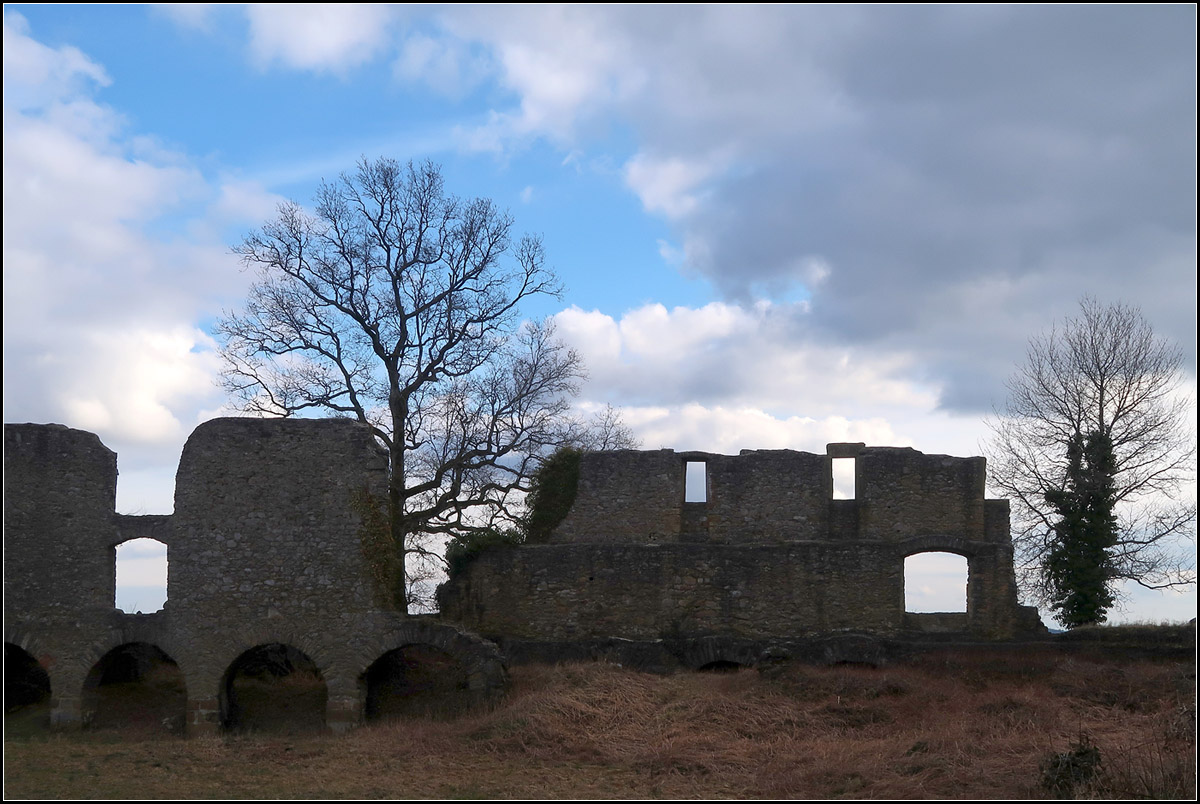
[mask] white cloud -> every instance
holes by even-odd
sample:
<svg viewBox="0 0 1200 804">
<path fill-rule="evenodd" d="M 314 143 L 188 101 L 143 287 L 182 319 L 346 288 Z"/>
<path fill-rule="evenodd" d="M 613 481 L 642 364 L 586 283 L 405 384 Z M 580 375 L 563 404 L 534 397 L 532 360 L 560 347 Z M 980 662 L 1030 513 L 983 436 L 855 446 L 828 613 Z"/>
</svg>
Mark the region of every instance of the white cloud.
<svg viewBox="0 0 1200 804">
<path fill-rule="evenodd" d="M 383 5 L 345 4 L 251 4 L 245 10 L 250 28 L 250 48 L 254 61 L 264 67 L 277 61 L 290 68 L 332 72 L 341 74 L 372 59 L 389 44 L 389 28 L 395 13 L 391 7 Z"/>
<path fill-rule="evenodd" d="M 252 214 L 257 221 L 268 200 L 256 186 L 241 181 L 211 184 L 185 155 L 162 148 L 152 139 L 129 132 L 121 116 L 89 95 L 104 75 L 104 69 L 73 48 L 49 49 L 32 39 L 19 15 L 5 15 L 4 203 L 4 400 L 6 417 L 17 420 L 54 421 L 95 432 L 122 455 L 122 506 L 131 510 L 170 511 L 170 484 L 162 483 L 143 494 L 126 494 L 127 460 L 154 465 L 169 479 L 197 408 L 216 406 L 214 342 L 196 325 L 230 299 L 241 295 L 245 280 L 217 231 Z M 10 101 L 28 98 L 39 100 L 16 109 Z M 8 70 L 14 60 L 25 66 Z"/>
<path fill-rule="evenodd" d="M 804 305 L 776 305 L 763 301 L 750 308 L 715 302 L 700 308 L 667 308 L 654 303 L 629 311 L 618 320 L 599 311 L 565 310 L 555 316 L 556 332 L 583 356 L 591 377 L 583 395 L 591 403 L 620 405 L 625 419 L 646 446 L 734 453 L 744 448 L 789 448 L 820 452 L 829 442 L 858 441 L 884 446 L 911 446 L 928 453 L 976 455 L 983 427 L 978 416 L 957 417 L 938 409 L 939 388 L 919 382 L 909 354 L 861 350 L 821 342 L 808 328 Z"/>
<path fill-rule="evenodd" d="M 1176 286 L 1194 287 L 1194 188 L 1183 178 L 1195 172 L 1194 143 L 1180 134 L 1194 128 L 1194 37 L 1188 38 L 1185 11 L 1127 7 L 1017 7 L 1000 9 L 816 7 L 614 7 L 442 9 L 430 34 L 432 52 L 478 49 L 489 53 L 494 82 L 514 96 L 496 95 L 485 125 L 459 132 L 460 147 L 500 152 L 539 136 L 585 156 L 595 135 L 616 129 L 633 141 L 622 178 L 650 213 L 663 216 L 673 229 L 665 257 L 687 275 L 705 277 L 729 299 L 794 298 L 801 287 L 812 297 L 812 315 L 829 336 L 888 351 L 904 349 L 942 386 L 944 405 L 979 414 L 1003 395 L 1003 376 L 1038 323 L 1070 309 L 1081 290 L 1140 304 L 1164 332 L 1194 355 L 1194 302 Z M 1007 286 L 1012 292 L 991 296 L 986 287 Z M 1134 267 L 1146 280 L 1131 283 Z"/>
<path fill-rule="evenodd" d="M 677 307 L 669 311 L 660 304 L 649 304 L 626 313 L 619 321 L 602 313 L 571 308 L 555 316 L 558 334 L 585 356 L 593 385 L 611 390 L 629 404 L 658 401 L 755 405 L 765 409 L 796 411 L 808 416 L 861 416 L 880 409 L 934 410 L 939 389 L 915 382 L 911 356 L 899 352 L 863 351 L 840 345 L 823 344 L 810 332 L 804 305 L 774 305 L 764 301 L 750 308 L 716 301 L 700 308 Z"/>
<path fill-rule="evenodd" d="M 484 54 L 473 51 L 469 43 L 459 39 L 447 37 L 435 37 L 419 31 L 408 35 L 399 43 L 400 54 L 393 64 L 393 73 L 400 80 L 425 84 L 438 93 L 453 98 L 459 98 L 483 80 L 492 68 L 490 61 Z"/>
<path fill-rule="evenodd" d="M 3 34 L 3 67 L 6 108 L 21 109 L 47 106 L 73 94 L 93 83 L 103 86 L 109 85 L 111 81 L 104 69 L 73 46 L 51 48 L 30 38 L 28 21 L 17 12 L 6 9 L 4 13 Z"/>
<path fill-rule="evenodd" d="M 703 184 L 719 170 L 710 160 L 688 160 L 678 157 L 656 158 L 640 152 L 627 162 L 623 171 L 626 184 L 636 193 L 647 211 L 663 214 L 672 219 L 682 218 L 693 212 L 701 201 Z"/>
<path fill-rule="evenodd" d="M 180 26 L 206 32 L 211 30 L 213 22 L 214 11 L 218 4 L 200 3 L 190 3 L 186 4 L 156 4 L 152 6 L 154 11 L 167 17 Z"/>
</svg>

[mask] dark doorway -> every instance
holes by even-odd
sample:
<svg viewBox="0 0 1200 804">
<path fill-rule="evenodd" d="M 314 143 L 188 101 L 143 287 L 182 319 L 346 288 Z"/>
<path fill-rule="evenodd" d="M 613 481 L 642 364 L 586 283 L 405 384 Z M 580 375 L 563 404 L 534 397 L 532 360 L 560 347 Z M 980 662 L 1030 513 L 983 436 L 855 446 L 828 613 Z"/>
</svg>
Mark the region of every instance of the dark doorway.
<svg viewBox="0 0 1200 804">
<path fill-rule="evenodd" d="M 320 670 L 306 654 L 288 645 L 273 643 L 256 647 L 244 653 L 230 665 L 223 680 L 220 700 L 222 726 L 227 730 L 283 733 L 288 734 L 314 733 L 324 731 L 328 691 Z"/>
<path fill-rule="evenodd" d="M 151 644 L 134 642 L 109 650 L 91 669 L 84 683 L 82 710 L 84 725 L 90 728 L 156 733 L 183 734 L 186 709 L 186 684 L 178 665 L 163 651 Z"/>
<path fill-rule="evenodd" d="M 469 708 L 474 701 L 465 666 L 451 654 L 427 644 L 411 644 L 385 653 L 364 672 L 362 679 L 366 686 L 365 715 L 368 721 L 411 716 L 450 717 Z"/>
</svg>

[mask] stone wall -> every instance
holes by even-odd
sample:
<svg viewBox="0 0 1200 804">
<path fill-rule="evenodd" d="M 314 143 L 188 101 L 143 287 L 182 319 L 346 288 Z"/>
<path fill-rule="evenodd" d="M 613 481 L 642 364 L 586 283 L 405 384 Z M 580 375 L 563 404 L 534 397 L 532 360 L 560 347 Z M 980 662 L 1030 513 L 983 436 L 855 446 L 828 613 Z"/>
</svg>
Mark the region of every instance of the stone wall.
<svg viewBox="0 0 1200 804">
<path fill-rule="evenodd" d="M 470 632 L 513 643 L 578 645 L 597 640 L 734 640 L 741 646 L 837 631 L 892 635 L 915 631 L 965 633 L 977 638 L 1007 638 L 1039 627 L 1035 610 L 1017 606 L 1006 501 L 984 499 L 984 459 L 927 455 L 911 450 L 831 443 L 823 455 L 780 450 L 746 451 L 737 456 L 665 450 L 584 454 L 576 504 L 545 545 L 488 550 L 440 590 L 441 618 L 416 618 L 381 607 L 364 550 L 356 492 L 385 497 L 387 461 L 366 427 L 345 420 L 266 420 L 238 418 L 209 421 L 195 430 L 182 452 L 173 515 L 129 516 L 114 513 L 117 458 L 95 435 L 56 425 L 5 425 L 5 640 L 27 652 L 50 677 L 53 719 L 62 725 L 81 721 L 84 685 L 108 651 L 133 644 L 151 646 L 177 663 L 186 685 L 188 730 L 215 730 L 229 694 L 232 669 L 247 651 L 267 645 L 288 645 L 314 662 L 328 690 L 325 723 L 339 729 L 362 718 L 369 667 L 395 649 L 422 644 L 454 656 L 464 670 L 469 697 L 484 699 L 504 686 L 504 667 L 496 646 Z M 968 558 L 967 613 L 950 616 L 914 616 L 904 613 L 904 558 L 925 551 L 948 551 Z M 115 610 L 115 546 L 145 536 L 169 548 L 168 602 L 158 614 L 128 615 Z M 833 500 L 832 459 L 855 458 L 855 500 Z M 706 502 L 684 502 L 686 464 L 704 464 Z"/>
<path fill-rule="evenodd" d="M 547 544 L 486 552 L 439 591 L 442 614 L 490 637 L 544 640 L 715 636 L 777 638 L 844 629 L 891 635 L 914 629 L 942 632 L 954 624 L 978 638 L 1005 638 L 1040 627 L 1035 610 L 1018 606 L 1006 501 L 984 499 L 985 459 L 926 455 L 911 449 L 868 447 L 861 444 L 830 444 L 825 455 L 780 450 L 744 451 L 738 456 L 673 451 L 592 453 L 582 456 L 576 504 Z M 905 618 L 904 559 L 931 550 L 960 554 L 968 559 L 967 612 L 958 618 Z M 855 500 L 833 500 L 832 459 L 855 458 Z M 692 462 L 706 466 L 707 502 L 685 502 L 685 466 Z"/>
<path fill-rule="evenodd" d="M 377 607 L 364 554 L 354 492 L 365 489 L 385 499 L 387 461 L 366 427 L 346 420 L 268 420 L 241 418 L 211 420 L 195 430 L 184 448 L 176 483 L 175 514 L 168 516 L 115 515 L 116 456 L 94 435 L 56 425 L 5 425 L 5 639 L 31 654 L 51 677 L 53 719 L 59 723 L 78 723 L 85 678 L 109 650 L 134 642 L 154 645 L 178 664 L 187 686 L 189 731 L 216 729 L 229 670 L 244 651 L 278 642 L 298 649 L 316 664 L 328 689 L 326 724 L 337 729 L 361 719 L 364 696 L 362 674 L 380 655 L 409 644 L 427 644 L 456 656 L 468 670 L 469 685 L 482 699 L 504 687 L 504 667 L 496 648 L 448 623 L 422 621 Z M 168 600 L 162 612 L 129 616 L 115 610 L 115 546 L 141 536 L 155 538 L 168 546 Z"/>
</svg>

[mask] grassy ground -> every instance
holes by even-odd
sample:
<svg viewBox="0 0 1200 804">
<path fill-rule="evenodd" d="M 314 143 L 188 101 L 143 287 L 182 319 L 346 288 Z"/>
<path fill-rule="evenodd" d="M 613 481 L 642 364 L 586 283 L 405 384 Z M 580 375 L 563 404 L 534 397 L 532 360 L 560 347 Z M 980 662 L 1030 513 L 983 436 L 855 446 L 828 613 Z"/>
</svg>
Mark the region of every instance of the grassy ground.
<svg viewBox="0 0 1200 804">
<path fill-rule="evenodd" d="M 786 665 L 731 673 L 652 676 L 605 664 L 515 667 L 508 699 L 495 708 L 449 720 L 405 718 L 368 726 L 342 736 L 239 735 L 185 740 L 110 730 L 5 739 L 5 792 L 8 798 L 983 798 L 1102 797 L 1191 798 L 1195 791 L 1195 661 L 1109 658 L 948 652 L 882 668 Z"/>
</svg>

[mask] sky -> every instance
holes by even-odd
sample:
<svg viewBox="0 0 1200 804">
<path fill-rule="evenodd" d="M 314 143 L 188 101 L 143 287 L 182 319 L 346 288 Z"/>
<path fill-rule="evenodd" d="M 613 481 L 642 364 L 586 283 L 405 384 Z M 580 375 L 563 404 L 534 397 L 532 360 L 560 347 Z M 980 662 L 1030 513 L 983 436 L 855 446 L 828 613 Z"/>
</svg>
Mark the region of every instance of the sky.
<svg viewBox="0 0 1200 804">
<path fill-rule="evenodd" d="M 518 229 L 539 234 L 567 293 L 522 312 L 554 320 L 559 336 L 584 355 L 590 376 L 577 404 L 585 410 L 616 404 L 644 447 L 734 453 L 746 447 L 820 451 L 833 440 L 913 447 L 927 453 L 981 455 L 987 417 L 1000 405 L 1030 337 L 1077 312 L 1081 295 L 1138 306 L 1156 331 L 1183 349 L 1187 392 L 1196 397 L 1196 12 L 1193 6 L 284 6 L 13 5 L 4 10 L 4 421 L 56 422 L 95 432 L 119 455 L 118 511 L 168 514 L 180 450 L 197 423 L 233 412 L 219 388 L 214 320 L 243 302 L 250 279 L 230 250 L 286 200 L 308 203 L 320 181 L 334 179 L 364 156 L 436 161 L 456 195 L 489 197 L 515 217 Z M 1186 619 L 1195 615 L 1196 595 L 1131 592 L 1118 620 Z"/>
</svg>

